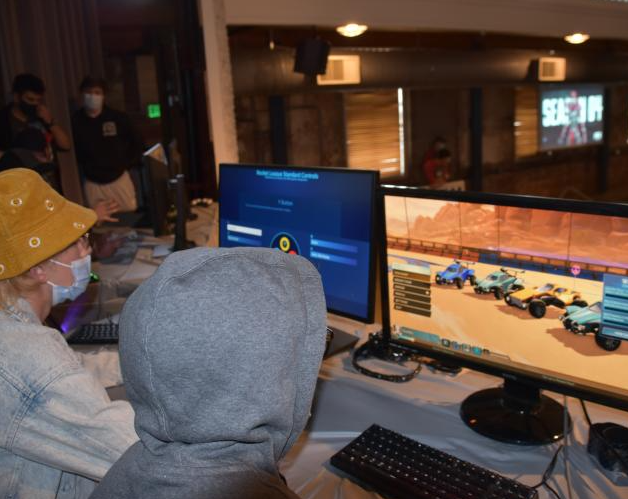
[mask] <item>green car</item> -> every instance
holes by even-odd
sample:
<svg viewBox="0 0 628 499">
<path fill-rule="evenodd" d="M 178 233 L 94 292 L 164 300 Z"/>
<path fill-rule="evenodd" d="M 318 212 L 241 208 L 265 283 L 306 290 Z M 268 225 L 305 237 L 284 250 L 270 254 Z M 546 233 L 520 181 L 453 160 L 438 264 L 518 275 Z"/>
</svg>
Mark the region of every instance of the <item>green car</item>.
<svg viewBox="0 0 628 499">
<path fill-rule="evenodd" d="M 517 276 L 526 271 L 510 271 L 504 268 L 500 268 L 500 270 L 493 272 L 475 284 L 474 288 L 475 294 L 493 294 L 496 299 L 503 299 L 507 293 L 513 292 L 524 288 L 523 280 Z"/>
<path fill-rule="evenodd" d="M 575 334 L 582 334 L 593 333 L 597 344 L 603 349 L 609 351 L 613 351 L 620 347 L 621 341 L 617 339 L 601 336 L 599 330 L 601 320 L 602 306 L 602 302 L 597 302 L 589 306 L 583 307 L 574 305 L 566 307 L 566 313 L 561 316 L 560 319 L 566 329 Z"/>
</svg>

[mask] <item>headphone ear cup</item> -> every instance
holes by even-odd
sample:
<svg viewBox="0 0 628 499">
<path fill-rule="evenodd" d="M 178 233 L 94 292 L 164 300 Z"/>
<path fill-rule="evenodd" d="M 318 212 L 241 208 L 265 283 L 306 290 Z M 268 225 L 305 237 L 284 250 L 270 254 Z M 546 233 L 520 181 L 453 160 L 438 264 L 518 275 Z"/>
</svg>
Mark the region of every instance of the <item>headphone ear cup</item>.
<svg viewBox="0 0 628 499">
<path fill-rule="evenodd" d="M 622 473 L 628 476 L 628 470 L 621 461 L 628 462 L 628 428 L 612 423 L 597 423 L 591 425 L 587 449 L 590 454 L 595 457 L 602 467 L 607 470 Z"/>
</svg>

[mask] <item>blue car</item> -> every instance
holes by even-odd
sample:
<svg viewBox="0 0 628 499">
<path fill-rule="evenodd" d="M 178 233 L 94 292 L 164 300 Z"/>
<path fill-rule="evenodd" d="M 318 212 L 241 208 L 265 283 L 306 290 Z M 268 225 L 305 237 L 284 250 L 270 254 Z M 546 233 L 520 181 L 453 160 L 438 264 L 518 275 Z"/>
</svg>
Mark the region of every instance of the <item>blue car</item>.
<svg viewBox="0 0 628 499">
<path fill-rule="evenodd" d="M 459 289 L 463 289 L 464 282 L 468 280 L 472 286 L 476 286 L 476 277 L 473 269 L 469 268 L 470 263 L 464 263 L 456 260 L 443 271 L 439 271 L 436 273 L 435 282 L 440 285 L 445 284 L 455 284 Z"/>
</svg>

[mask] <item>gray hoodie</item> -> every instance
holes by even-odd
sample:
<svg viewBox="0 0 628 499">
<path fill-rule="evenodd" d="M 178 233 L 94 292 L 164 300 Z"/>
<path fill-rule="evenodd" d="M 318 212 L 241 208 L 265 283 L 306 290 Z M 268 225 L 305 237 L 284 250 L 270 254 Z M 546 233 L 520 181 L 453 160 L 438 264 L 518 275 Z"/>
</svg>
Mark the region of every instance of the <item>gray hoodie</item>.
<svg viewBox="0 0 628 499">
<path fill-rule="evenodd" d="M 277 462 L 292 446 L 306 424 L 325 343 L 326 307 L 319 273 L 306 259 L 273 250 L 245 248 L 223 249 L 198 248 L 173 254 L 128 299 L 120 320 L 120 351 L 122 372 L 129 399 L 135 411 L 135 427 L 140 439 L 115 463 L 90 498 L 95 499 L 152 499 L 171 498 L 194 499 L 248 499 L 295 498 L 278 473 Z"/>
</svg>

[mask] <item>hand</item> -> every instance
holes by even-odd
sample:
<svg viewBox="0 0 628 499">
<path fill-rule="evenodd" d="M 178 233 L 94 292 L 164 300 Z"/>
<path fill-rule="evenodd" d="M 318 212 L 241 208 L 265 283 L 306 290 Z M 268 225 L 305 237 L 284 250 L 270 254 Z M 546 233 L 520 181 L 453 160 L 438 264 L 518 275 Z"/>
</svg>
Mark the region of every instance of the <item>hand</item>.
<svg viewBox="0 0 628 499">
<path fill-rule="evenodd" d="M 50 111 L 44 104 L 40 104 L 37 108 L 37 115 L 46 125 L 50 125 L 52 123 L 53 119 Z"/>
<path fill-rule="evenodd" d="M 109 199 L 98 202 L 94 208 L 93 208 L 97 215 L 97 219 L 98 223 L 107 221 L 110 222 L 118 222 L 119 220 L 111 216 L 113 214 L 119 211 L 119 206 L 117 202 L 110 199 Z"/>
</svg>

